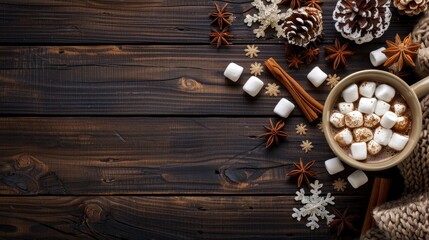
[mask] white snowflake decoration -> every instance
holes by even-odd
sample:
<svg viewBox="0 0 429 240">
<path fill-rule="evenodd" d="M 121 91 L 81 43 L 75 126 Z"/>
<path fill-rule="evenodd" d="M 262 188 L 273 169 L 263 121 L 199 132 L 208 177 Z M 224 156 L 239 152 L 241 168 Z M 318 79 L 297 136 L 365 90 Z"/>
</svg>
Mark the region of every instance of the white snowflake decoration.
<svg viewBox="0 0 429 240">
<path fill-rule="evenodd" d="M 334 205 L 335 203 L 333 201 L 335 198 L 329 193 L 324 197 L 319 196 L 321 193 L 320 189 L 322 188 L 323 184 L 319 184 L 319 180 L 315 180 L 314 184 L 310 184 L 313 189 L 309 191 L 313 194 L 309 196 L 305 196 L 305 190 L 301 188 L 299 192 L 297 190 L 295 200 L 300 202 L 305 205 L 299 209 L 293 208 L 294 214 L 293 212 L 292 217 L 300 221 L 302 217 L 307 217 L 308 223 L 305 225 L 313 230 L 319 227 L 318 220 L 319 222 L 318 216 L 322 219 L 326 219 L 328 225 L 336 215 L 331 214 L 325 209 L 328 204 Z"/>
<path fill-rule="evenodd" d="M 274 29 L 277 33 L 277 37 L 281 37 L 281 36 L 285 37 L 285 33 L 283 28 L 283 20 L 291 14 L 292 10 L 290 9 L 285 13 L 281 13 L 281 10 L 277 7 L 281 0 L 265 0 L 272 3 L 266 6 L 262 0 L 255 0 L 251 3 L 258 10 L 258 14 L 253 14 L 253 16 L 249 14 L 245 16 L 244 22 L 249 27 L 255 22 L 259 21 L 260 25 L 259 28 L 253 30 L 253 32 L 257 38 L 265 37 L 265 31 L 269 26 Z M 282 23 L 279 25 L 280 20 Z"/>
</svg>

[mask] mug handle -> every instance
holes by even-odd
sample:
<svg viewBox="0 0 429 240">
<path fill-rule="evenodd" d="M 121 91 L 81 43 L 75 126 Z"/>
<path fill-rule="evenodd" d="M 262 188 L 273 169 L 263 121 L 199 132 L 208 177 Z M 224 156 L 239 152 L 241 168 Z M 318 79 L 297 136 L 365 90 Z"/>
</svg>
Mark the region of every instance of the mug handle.
<svg viewBox="0 0 429 240">
<path fill-rule="evenodd" d="M 429 75 L 418 82 L 410 86 L 411 88 L 415 93 L 419 99 L 426 95 L 427 94 L 429 94 Z"/>
</svg>

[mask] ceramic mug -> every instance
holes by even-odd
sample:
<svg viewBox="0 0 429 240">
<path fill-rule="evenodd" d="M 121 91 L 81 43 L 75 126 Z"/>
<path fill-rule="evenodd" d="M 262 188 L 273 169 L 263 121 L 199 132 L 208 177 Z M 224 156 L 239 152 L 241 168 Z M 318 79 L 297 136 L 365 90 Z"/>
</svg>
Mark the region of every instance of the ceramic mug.
<svg viewBox="0 0 429 240">
<path fill-rule="evenodd" d="M 419 99 L 429 92 L 429 76 L 423 79 L 411 86 L 395 75 L 386 71 L 376 70 L 363 70 L 349 75 L 342 80 L 332 89 L 325 102 L 322 118 L 324 135 L 331 149 L 337 157 L 347 164 L 355 168 L 370 171 L 377 171 L 387 169 L 396 165 L 409 156 L 415 147 L 421 135 L 422 127 L 422 112 Z M 355 160 L 342 148 L 338 144 L 334 139 L 334 134 L 331 130 L 332 127 L 329 121 L 334 106 L 341 95 L 342 91 L 348 86 L 354 83 L 358 83 L 362 81 L 373 81 L 390 85 L 403 97 L 407 104 L 411 114 L 411 131 L 409 134 L 409 141 L 403 150 L 391 156 L 375 161 L 368 162 Z"/>
</svg>

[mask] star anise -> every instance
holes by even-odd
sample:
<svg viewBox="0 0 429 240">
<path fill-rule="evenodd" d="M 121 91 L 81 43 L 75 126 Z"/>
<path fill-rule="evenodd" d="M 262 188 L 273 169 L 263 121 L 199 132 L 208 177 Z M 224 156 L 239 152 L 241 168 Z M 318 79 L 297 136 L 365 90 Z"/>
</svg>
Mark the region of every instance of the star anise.
<svg viewBox="0 0 429 240">
<path fill-rule="evenodd" d="M 329 224 L 330 229 L 332 229 L 336 231 L 336 238 L 340 238 L 342 234 L 346 228 L 352 231 L 356 232 L 357 230 L 354 226 L 352 222 L 358 218 L 358 216 L 356 215 L 350 215 L 348 212 L 349 208 L 346 208 L 343 213 L 341 213 L 336 209 L 334 208 L 333 212 L 335 216 L 334 218 Z"/>
<path fill-rule="evenodd" d="M 212 13 L 209 15 L 215 19 L 211 22 L 211 24 L 215 22 L 216 20 L 218 23 L 218 25 L 220 29 L 223 29 L 223 23 L 224 23 L 229 26 L 230 25 L 233 23 L 230 21 L 230 17 L 234 14 L 230 12 L 225 11 L 228 5 L 229 4 L 225 4 L 221 9 L 217 3 L 215 3 L 215 6 L 217 11 L 218 12 Z"/>
<path fill-rule="evenodd" d="M 303 3 L 303 0 L 283 0 L 279 3 L 282 4 L 289 4 L 290 8 L 294 9 L 296 8 L 300 8 L 302 3 Z"/>
<path fill-rule="evenodd" d="M 403 43 L 400 38 L 400 37 L 397 33 L 395 37 L 395 43 L 389 40 L 385 40 L 387 45 L 389 47 L 382 52 L 388 57 L 384 64 L 385 67 L 388 67 L 392 65 L 396 62 L 398 63 L 397 70 L 400 71 L 404 67 L 404 61 L 407 66 L 415 67 L 415 64 L 413 60 L 417 55 L 417 51 L 419 48 L 419 43 L 411 43 L 411 36 L 410 34 L 404 38 Z"/>
<path fill-rule="evenodd" d="M 279 120 L 274 126 L 272 119 L 270 118 L 269 120 L 270 126 L 264 126 L 267 130 L 268 132 L 261 135 L 258 137 L 262 137 L 267 138 L 266 145 L 265 143 L 265 148 L 269 148 L 273 143 L 278 144 L 279 142 L 279 137 L 287 137 L 288 135 L 286 132 L 282 131 L 283 128 L 285 124 L 283 121 L 284 120 Z"/>
<path fill-rule="evenodd" d="M 320 52 L 320 49 L 316 47 L 312 46 L 306 48 L 302 53 L 305 60 L 306 64 L 309 64 L 318 59 L 318 56 Z"/>
<path fill-rule="evenodd" d="M 228 41 L 228 37 L 229 38 L 233 36 L 232 34 L 228 32 L 228 28 L 225 27 L 225 28 L 220 31 L 215 30 L 217 29 L 212 29 L 212 31 L 210 35 L 211 38 L 213 38 L 211 41 L 212 44 L 216 43 L 217 48 L 219 48 L 222 44 L 231 45 L 232 43 Z"/>
<path fill-rule="evenodd" d="M 310 185 L 309 177 L 314 177 L 318 174 L 316 172 L 310 171 L 310 168 L 315 164 L 315 160 L 313 160 L 308 163 L 304 166 L 301 157 L 300 160 L 299 164 L 298 164 L 294 162 L 293 164 L 295 169 L 291 171 L 286 175 L 291 177 L 298 176 L 297 186 L 300 187 L 301 187 L 303 179 L 306 183 L 309 187 Z"/>
<path fill-rule="evenodd" d="M 319 0 L 307 0 L 305 3 L 306 6 L 315 8 L 321 11 L 322 11 L 321 7 L 320 5 L 324 3 Z"/>
<path fill-rule="evenodd" d="M 340 64 L 345 67 L 347 67 L 347 62 L 346 57 L 347 57 L 353 54 L 353 52 L 346 50 L 348 46 L 348 43 L 341 45 L 338 39 L 335 39 L 334 44 L 334 46 L 324 46 L 324 49 L 330 54 L 324 58 L 327 61 L 333 61 L 333 69 L 336 70 L 339 66 Z"/>
<path fill-rule="evenodd" d="M 288 67 L 291 68 L 299 69 L 299 66 L 304 63 L 301 59 L 303 57 L 300 54 L 296 53 L 292 53 L 287 57 L 286 61 L 288 62 Z"/>
</svg>

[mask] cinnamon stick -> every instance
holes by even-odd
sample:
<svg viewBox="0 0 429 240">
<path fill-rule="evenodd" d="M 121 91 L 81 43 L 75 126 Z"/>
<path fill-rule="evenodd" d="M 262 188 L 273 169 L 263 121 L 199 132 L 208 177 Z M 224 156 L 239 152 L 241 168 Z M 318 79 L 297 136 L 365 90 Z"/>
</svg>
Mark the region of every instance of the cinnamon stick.
<svg viewBox="0 0 429 240">
<path fill-rule="evenodd" d="M 292 96 L 300 108 L 303 112 L 308 121 L 311 122 L 318 118 L 318 114 L 323 113 L 323 105 L 316 100 L 302 88 L 302 86 L 285 71 L 273 58 L 269 58 L 269 59 L 265 61 L 265 65 L 276 79 L 285 86 Z"/>
</svg>

